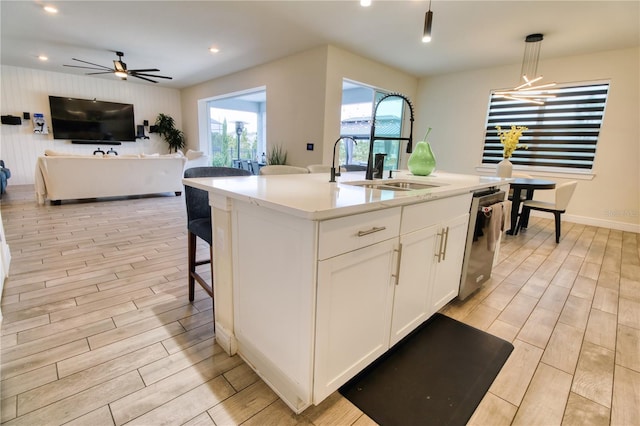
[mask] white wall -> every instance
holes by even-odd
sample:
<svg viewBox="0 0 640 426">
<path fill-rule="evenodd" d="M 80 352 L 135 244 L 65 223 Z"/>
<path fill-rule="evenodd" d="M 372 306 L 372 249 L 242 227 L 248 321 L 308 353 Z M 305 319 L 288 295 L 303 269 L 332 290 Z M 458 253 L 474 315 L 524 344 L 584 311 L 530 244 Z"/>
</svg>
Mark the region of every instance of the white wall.
<svg viewBox="0 0 640 426">
<path fill-rule="evenodd" d="M 555 59 L 541 59 L 539 69 L 545 80 L 563 83 L 610 79 L 611 83 L 604 121 L 599 138 L 592 180 L 579 180 L 578 186 L 566 214 L 567 219 L 577 222 L 640 232 L 640 47 Z M 417 98 L 418 112 L 417 128 L 422 132 L 429 126 L 434 127 L 429 139 L 437 161 L 437 168 L 455 172 L 476 174 L 475 167 L 480 164 L 489 95 L 492 89 L 511 87 L 517 82 L 520 64 L 430 77 L 420 80 Z M 537 191 L 536 198 L 550 200 L 553 191 Z M 561 183 L 569 178 L 558 174 L 549 178 Z"/>
<path fill-rule="evenodd" d="M 198 101 L 226 94 L 265 86 L 267 94 L 266 111 L 266 141 L 268 150 L 275 145 L 281 145 L 287 150 L 288 156 L 287 164 L 296 165 L 307 165 L 321 162 L 324 115 L 324 85 L 326 70 L 326 45 L 269 63 L 193 86 L 182 90 L 182 106 L 184 129 L 190 149 L 199 149 L 197 138 L 199 133 L 198 122 Z M 306 151 L 306 145 L 309 141 L 315 144 L 315 151 Z"/>
<path fill-rule="evenodd" d="M 356 81 L 363 84 L 393 92 L 398 92 L 404 94 L 411 100 L 415 100 L 418 86 L 418 78 L 393 68 L 333 46 L 329 46 L 326 85 L 325 120 L 324 127 L 325 135 L 324 154 L 325 164 L 330 164 L 333 148 L 333 144 L 340 134 L 340 120 L 342 96 L 342 86 L 344 78 Z M 401 156 L 400 163 L 402 167 L 406 168 L 407 155 L 405 153 L 406 147 L 404 144 L 400 150 Z M 414 147 L 417 140 L 414 138 Z"/>
<path fill-rule="evenodd" d="M 182 118 L 181 114 L 180 93 L 177 89 L 161 88 L 146 84 L 138 84 L 131 81 L 111 80 L 86 76 L 81 76 L 9 66 L 1 66 L 1 94 L 0 111 L 2 115 L 22 116 L 22 112 L 44 113 L 49 129 L 49 135 L 34 135 L 31 121 L 24 120 L 22 125 L 1 125 L 0 156 L 13 174 L 8 183 L 10 192 L 10 185 L 33 184 L 36 160 L 46 149 L 79 154 L 91 154 L 99 145 L 82 145 L 72 144 L 68 141 L 54 140 L 52 136 L 48 96 L 52 95 L 128 103 L 134 104 L 135 123 L 141 125 L 145 119 L 152 125 L 159 112 L 171 115 L 175 119 L 177 128 L 181 128 Z M 139 140 L 135 142 L 123 142 L 122 145 L 113 147 L 119 154 L 168 152 L 167 145 L 155 134 L 148 140 Z M 103 151 L 110 147 L 102 146 Z"/>
<path fill-rule="evenodd" d="M 342 79 L 347 78 L 369 85 L 403 93 L 410 97 L 414 96 L 417 88 L 417 79 L 394 69 L 332 46 L 322 46 L 266 64 L 190 87 L 182 91 L 184 125 L 190 149 L 199 149 L 194 136 L 198 134 L 198 101 L 216 96 L 250 89 L 255 87 L 266 86 L 267 94 L 267 149 L 276 144 L 281 144 L 288 152 L 288 164 L 302 166 L 321 163 L 330 164 L 333 144 L 339 135 L 342 88 Z M 315 151 L 306 151 L 307 142 L 315 143 Z"/>
</svg>

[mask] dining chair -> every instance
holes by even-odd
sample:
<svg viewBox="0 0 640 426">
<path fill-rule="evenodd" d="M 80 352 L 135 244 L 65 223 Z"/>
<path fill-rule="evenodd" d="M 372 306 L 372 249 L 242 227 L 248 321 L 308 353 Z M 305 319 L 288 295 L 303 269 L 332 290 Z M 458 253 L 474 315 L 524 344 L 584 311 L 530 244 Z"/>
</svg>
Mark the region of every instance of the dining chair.
<svg viewBox="0 0 640 426">
<path fill-rule="evenodd" d="M 302 167 L 293 166 L 285 165 L 268 165 L 260 168 L 260 175 L 273 175 L 296 174 L 305 174 L 309 173 L 309 169 Z"/>
<path fill-rule="evenodd" d="M 555 202 L 546 202 L 534 200 L 525 200 L 522 205 L 522 210 L 514 234 L 516 236 L 522 225 L 523 218 L 528 217 L 530 210 L 535 210 L 553 213 L 555 220 L 555 235 L 556 243 L 559 243 L 561 232 L 561 214 L 565 212 L 577 185 L 577 181 L 570 181 L 556 186 L 555 193 Z"/>
<path fill-rule="evenodd" d="M 187 215 L 188 247 L 188 274 L 189 300 L 194 301 L 195 285 L 196 280 L 208 294 L 213 298 L 213 262 L 211 210 L 207 191 L 185 185 L 185 196 Z M 252 172 L 232 167 L 194 167 L 184 170 L 184 178 L 220 177 L 227 176 L 250 176 Z M 209 259 L 196 260 L 197 238 L 205 241 L 209 246 Z M 211 264 L 211 284 L 207 283 L 205 279 L 196 271 L 196 266 Z"/>
<path fill-rule="evenodd" d="M 313 165 L 308 165 L 307 168 L 308 169 L 310 173 L 330 173 L 331 169 L 331 165 L 317 164 L 311 164 Z"/>
<path fill-rule="evenodd" d="M 251 172 L 252 171 L 250 163 L 250 160 L 240 160 L 240 168 L 247 171 Z"/>
<path fill-rule="evenodd" d="M 251 174 L 258 175 L 259 173 L 260 166 L 258 162 L 258 161 L 253 160 L 251 161 L 250 162 L 250 171 L 253 173 Z"/>
</svg>

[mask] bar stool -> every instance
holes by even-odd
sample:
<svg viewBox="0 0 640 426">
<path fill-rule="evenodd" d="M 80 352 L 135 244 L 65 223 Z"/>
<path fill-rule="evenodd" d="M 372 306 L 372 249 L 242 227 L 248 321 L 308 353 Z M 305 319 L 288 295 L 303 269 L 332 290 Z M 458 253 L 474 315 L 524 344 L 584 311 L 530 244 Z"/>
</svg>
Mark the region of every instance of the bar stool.
<svg viewBox="0 0 640 426">
<path fill-rule="evenodd" d="M 197 281 L 208 294 L 213 298 L 213 262 L 211 210 L 208 197 L 209 192 L 185 185 L 185 196 L 187 215 L 188 245 L 188 270 L 189 300 L 194 301 L 195 281 Z M 225 167 L 195 167 L 184 170 L 184 178 L 190 178 L 236 176 L 250 176 L 251 172 L 237 168 Z M 197 237 L 205 241 L 209 246 L 209 259 L 196 261 Z M 196 272 L 196 267 L 205 264 L 211 264 L 211 275 L 212 285 L 208 284 L 201 275 Z"/>
</svg>

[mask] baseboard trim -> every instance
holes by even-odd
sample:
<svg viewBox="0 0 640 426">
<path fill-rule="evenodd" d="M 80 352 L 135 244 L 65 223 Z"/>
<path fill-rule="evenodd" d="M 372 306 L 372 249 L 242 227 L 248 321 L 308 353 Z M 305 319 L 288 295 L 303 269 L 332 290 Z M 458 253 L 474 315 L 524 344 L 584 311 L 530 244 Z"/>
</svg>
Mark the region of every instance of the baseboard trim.
<svg viewBox="0 0 640 426">
<path fill-rule="evenodd" d="M 235 355 L 238 349 L 237 345 L 237 341 L 234 335 L 228 332 L 220 323 L 216 321 L 215 324 L 215 339 L 218 344 L 227 354 L 231 356 Z"/>
<path fill-rule="evenodd" d="M 640 224 L 627 223 L 623 222 L 581 216 L 568 214 L 562 214 L 562 221 L 592 226 L 612 229 L 627 232 L 640 233 Z M 530 215 L 545 218 L 554 218 L 548 214 L 536 212 L 532 210 Z"/>
</svg>

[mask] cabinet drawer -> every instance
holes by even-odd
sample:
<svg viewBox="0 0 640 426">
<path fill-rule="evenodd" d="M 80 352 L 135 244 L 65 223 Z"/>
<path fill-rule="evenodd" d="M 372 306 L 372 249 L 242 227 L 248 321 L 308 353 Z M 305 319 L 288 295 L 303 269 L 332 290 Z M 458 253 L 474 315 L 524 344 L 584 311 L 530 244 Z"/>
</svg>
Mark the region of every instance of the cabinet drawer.
<svg viewBox="0 0 640 426">
<path fill-rule="evenodd" d="M 403 208 L 400 234 L 406 234 L 447 220 L 469 212 L 471 204 L 472 194 L 468 193 L 452 197 L 445 198 L 407 206 Z"/>
<path fill-rule="evenodd" d="M 319 236 L 318 259 L 322 260 L 363 247 L 398 236 L 400 227 L 401 207 L 381 210 L 319 222 Z"/>
</svg>

